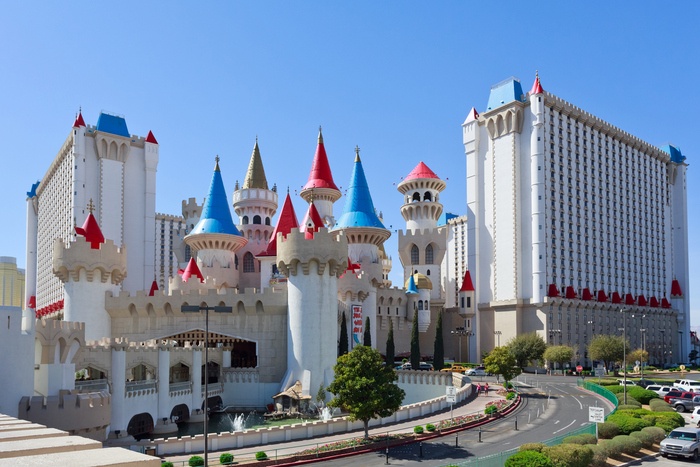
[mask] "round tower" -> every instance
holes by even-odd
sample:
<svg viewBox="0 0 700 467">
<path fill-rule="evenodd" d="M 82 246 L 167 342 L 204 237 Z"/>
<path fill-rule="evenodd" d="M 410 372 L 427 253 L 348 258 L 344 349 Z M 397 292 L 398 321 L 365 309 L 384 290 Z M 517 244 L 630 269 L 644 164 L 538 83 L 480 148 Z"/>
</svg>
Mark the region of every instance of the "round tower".
<svg viewBox="0 0 700 467">
<path fill-rule="evenodd" d="M 257 258 L 260 262 L 260 290 L 270 287 L 277 289 L 282 288 L 286 283 L 286 277 L 278 271 L 276 266 L 277 246 L 277 237 L 279 233 L 285 236 L 294 229 L 298 229 L 299 225 L 289 192 L 287 192 L 277 223 L 269 241 L 265 249 L 258 253 Z"/>
<path fill-rule="evenodd" d="M 126 246 L 118 248 L 112 240 L 105 240 L 99 226 L 92 213 L 93 207 L 91 200 L 88 208 L 89 214 L 82 228 L 75 227 L 76 232 L 85 238 L 74 241 L 69 246 L 61 239 L 55 239 L 53 254 L 53 272 L 63 282 L 65 295 L 64 310 L 64 321 L 85 322 L 85 340 L 98 340 L 104 337 L 111 337 L 111 319 L 105 308 L 106 291 L 118 296 L 122 282 L 126 274 Z"/>
<path fill-rule="evenodd" d="M 411 275 L 404 285 L 407 291 L 407 296 L 408 300 L 407 304 L 408 310 L 418 310 L 418 326 L 419 332 L 426 332 L 431 322 L 430 309 L 430 299 L 433 286 L 431 280 L 426 276 L 420 273 L 416 273 Z M 412 317 L 412 312 L 408 314 Z"/>
<path fill-rule="evenodd" d="M 241 189 L 236 182 L 236 188 L 233 194 L 233 207 L 240 221 L 238 228 L 241 235 L 249 241 L 238 253 L 242 265 L 240 269 L 239 282 L 241 288 L 259 287 L 262 271 L 254 256 L 265 249 L 273 231 L 272 218 L 275 214 L 278 206 L 278 195 L 275 187 L 269 190 L 258 144 L 257 137 L 255 143 L 243 185 Z"/>
<path fill-rule="evenodd" d="M 285 390 L 297 381 L 301 382 L 304 394 L 312 395 L 316 393 L 321 385 L 327 386 L 333 381 L 333 368 L 337 358 L 338 324 L 338 278 L 343 272 L 347 264 L 348 243 L 343 233 L 331 233 L 324 229 L 320 229 L 308 240 L 305 233 L 298 230 L 291 231 L 285 239 L 281 234 L 277 239 L 277 265 L 280 271 L 287 276 L 288 307 L 287 372 L 282 382 L 281 390 Z"/>
<path fill-rule="evenodd" d="M 384 285 L 384 266 L 379 249 L 391 234 L 376 214 L 361 160 L 356 146 L 354 164 L 343 211 L 333 231 L 342 231 L 348 242 L 348 268 L 354 265 L 353 274 L 345 274 L 339 282 L 340 299 L 351 309 L 358 304 L 357 301 L 362 302 L 362 324 L 353 326 L 353 344 L 362 343 L 363 325 L 369 317 L 372 346 L 379 348 L 376 337 L 377 327 L 377 288 Z"/>
<path fill-rule="evenodd" d="M 440 193 L 445 189 L 446 185 L 428 166 L 421 161 L 404 179 L 397 187 L 398 191 L 404 195 L 404 203 L 401 208 L 401 213 L 406 223 L 406 230 L 414 231 L 436 228 L 438 220 L 443 211 L 443 207 L 439 200 Z"/>
<path fill-rule="evenodd" d="M 331 228 L 335 223 L 333 215 L 333 204 L 341 197 L 341 193 L 334 182 L 325 149 L 321 128 L 319 128 L 318 143 L 310 174 L 307 182 L 300 192 L 301 197 L 310 204 L 315 203 L 317 209 L 327 228 Z"/>
<path fill-rule="evenodd" d="M 247 241 L 240 233 L 233 223 L 219 167 L 219 157 L 214 158 L 216 162 L 208 197 L 205 201 L 200 220 L 184 239 L 185 244 L 190 247 L 193 256 L 197 256 L 197 261 L 205 277 L 213 277 L 219 287 L 237 287 L 239 278 L 236 252 L 246 245 Z"/>
<path fill-rule="evenodd" d="M 537 73 L 536 77 L 529 95 L 531 116 L 530 153 L 530 171 L 531 189 L 530 196 L 532 251 L 532 302 L 541 304 L 546 293 L 545 286 L 546 277 L 545 270 L 545 210 L 544 159 L 544 93 Z"/>
</svg>

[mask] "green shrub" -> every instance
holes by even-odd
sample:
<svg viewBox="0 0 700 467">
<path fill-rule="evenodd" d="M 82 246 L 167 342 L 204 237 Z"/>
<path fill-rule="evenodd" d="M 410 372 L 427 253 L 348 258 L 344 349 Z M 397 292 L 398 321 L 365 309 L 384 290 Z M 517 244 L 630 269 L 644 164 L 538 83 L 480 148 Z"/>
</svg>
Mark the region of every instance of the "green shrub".
<svg viewBox="0 0 700 467">
<path fill-rule="evenodd" d="M 598 424 L 598 430 L 599 438 L 607 439 L 611 439 L 620 434 L 620 430 L 617 424 L 610 422 L 606 421 Z"/>
<path fill-rule="evenodd" d="M 593 457 L 592 461 L 590 465 L 593 467 L 606 467 L 607 465 L 608 452 L 603 444 L 593 444 L 589 446 L 593 453 Z"/>
<path fill-rule="evenodd" d="M 639 405 L 626 404 L 628 405 L 623 404 L 619 404 L 621 405 L 618 405 L 618 411 L 625 410 L 634 410 L 640 408 L 641 404 L 638 406 Z"/>
<path fill-rule="evenodd" d="M 219 460 L 220 464 L 224 465 L 228 465 L 233 463 L 234 456 L 230 453 L 223 453 L 219 456 Z"/>
<path fill-rule="evenodd" d="M 638 440 L 629 436 L 625 435 L 619 435 L 613 439 L 613 441 L 617 440 L 622 446 L 622 451 L 624 454 L 633 455 L 639 452 L 642 447 L 642 443 Z"/>
<path fill-rule="evenodd" d="M 630 432 L 630 437 L 637 439 L 641 442 L 642 448 L 647 449 L 651 448 L 655 442 L 654 437 L 651 433 L 646 432 L 642 431 L 636 431 L 631 433 Z"/>
<path fill-rule="evenodd" d="M 617 441 L 616 442 L 614 437 L 613 439 L 608 439 L 602 440 L 600 444 L 606 452 L 608 457 L 617 458 L 622 452 L 622 446 L 621 442 Z"/>
<path fill-rule="evenodd" d="M 524 443 L 526 444 L 522 444 L 519 448 L 519 451 L 533 451 L 542 452 L 542 450 L 547 446 L 543 443 Z"/>
<path fill-rule="evenodd" d="M 618 424 L 620 435 L 627 435 L 634 431 L 638 431 L 645 427 L 653 425 L 651 423 L 640 418 L 637 418 L 632 415 L 623 412 L 621 413 L 615 413 L 609 416 L 606 422 Z"/>
<path fill-rule="evenodd" d="M 669 412 L 674 410 L 669 404 L 662 399 L 650 399 L 649 404 L 650 410 L 657 412 L 661 412 L 664 411 Z"/>
<path fill-rule="evenodd" d="M 495 405 L 489 405 L 491 406 L 487 406 L 484 410 L 485 415 L 489 415 L 493 414 L 497 412 L 497 406 Z"/>
<path fill-rule="evenodd" d="M 574 444 L 559 444 L 561 445 L 549 446 L 543 450 L 542 454 L 546 455 L 552 462 L 553 466 L 558 467 L 588 467 L 591 463 L 593 459 L 593 452 L 588 445 L 586 446 Z"/>
<path fill-rule="evenodd" d="M 641 430 L 641 432 L 651 434 L 653 438 L 655 443 L 660 443 L 666 436 L 666 431 L 661 428 L 657 426 L 653 426 L 649 427 L 646 427 Z"/>
<path fill-rule="evenodd" d="M 188 465 L 191 467 L 195 467 L 204 466 L 204 458 L 200 456 L 193 456 L 189 458 Z"/>
<path fill-rule="evenodd" d="M 554 467 L 554 465 L 548 457 L 540 452 L 528 450 L 520 451 L 508 458 L 505 462 L 504 467 Z"/>
<path fill-rule="evenodd" d="M 162 461 L 161 466 L 162 467 L 174 467 L 172 462 L 168 461 Z"/>
<path fill-rule="evenodd" d="M 504 386 L 505 389 L 510 390 L 514 389 L 514 387 L 513 383 L 509 382 L 507 382 Z"/>
<path fill-rule="evenodd" d="M 653 391 L 647 390 L 641 387 L 634 387 L 628 390 L 628 395 L 632 395 L 637 401 L 644 405 L 648 405 L 651 400 L 659 399 L 661 397 L 657 393 Z"/>
<path fill-rule="evenodd" d="M 428 432 L 434 432 L 436 430 L 436 426 L 434 424 L 428 423 L 425 428 Z"/>
<path fill-rule="evenodd" d="M 256 460 L 260 461 L 267 460 L 268 458 L 267 454 L 263 451 L 257 451 L 255 455 Z"/>
<path fill-rule="evenodd" d="M 627 404 L 624 404 L 624 398 L 625 398 L 623 393 L 617 393 L 616 396 L 618 400 L 618 405 L 632 405 L 638 408 L 641 408 L 642 404 L 633 397 L 628 393 L 627 396 Z"/>
<path fill-rule="evenodd" d="M 655 425 L 664 429 L 667 433 L 678 427 L 685 426 L 685 420 L 682 415 L 674 411 L 672 412 L 655 412 L 656 418 Z"/>
<path fill-rule="evenodd" d="M 563 439 L 563 443 L 584 445 L 589 444 L 596 444 L 597 442 L 595 435 L 593 434 L 584 433 L 579 435 L 570 436 Z"/>
<path fill-rule="evenodd" d="M 515 398 L 516 398 L 517 394 L 514 392 L 508 392 L 506 395 L 506 400 L 511 400 Z"/>
<path fill-rule="evenodd" d="M 415 426 L 413 430 L 415 434 L 423 434 L 424 430 L 422 426 Z"/>
</svg>

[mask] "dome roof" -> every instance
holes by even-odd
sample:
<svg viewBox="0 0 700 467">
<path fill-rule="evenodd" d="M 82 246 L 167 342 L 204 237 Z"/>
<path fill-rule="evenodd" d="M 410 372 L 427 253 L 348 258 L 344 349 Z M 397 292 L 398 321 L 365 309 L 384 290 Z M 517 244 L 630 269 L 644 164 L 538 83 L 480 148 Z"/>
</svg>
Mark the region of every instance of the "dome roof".
<svg viewBox="0 0 700 467">
<path fill-rule="evenodd" d="M 409 288 L 409 282 L 411 277 L 413 277 L 415 284 L 417 289 L 423 289 L 432 290 L 433 286 L 431 281 L 426 275 L 419 273 L 415 273 L 411 276 L 409 278 L 405 283 L 405 288 Z"/>
</svg>

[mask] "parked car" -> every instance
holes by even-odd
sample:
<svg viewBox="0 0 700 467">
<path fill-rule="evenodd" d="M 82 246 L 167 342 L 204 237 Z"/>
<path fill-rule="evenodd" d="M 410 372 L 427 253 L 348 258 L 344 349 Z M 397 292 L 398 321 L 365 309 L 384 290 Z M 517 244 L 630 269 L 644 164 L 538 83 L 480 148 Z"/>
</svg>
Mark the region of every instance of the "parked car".
<svg viewBox="0 0 700 467">
<path fill-rule="evenodd" d="M 641 379 L 635 383 L 641 387 L 646 389 L 648 386 L 657 384 L 652 380 L 646 379 Z"/>
<path fill-rule="evenodd" d="M 466 371 L 466 375 L 469 376 L 488 376 L 490 375 L 483 366 L 480 366 L 473 368 Z"/>
<path fill-rule="evenodd" d="M 419 370 L 428 371 L 433 371 L 434 369 L 433 365 L 429 363 L 424 362 L 420 362 L 420 367 L 418 368 Z M 401 369 L 406 370 L 411 370 L 412 366 L 410 362 L 405 362 L 401 367 Z"/>
<path fill-rule="evenodd" d="M 690 458 L 696 462 L 700 457 L 700 428 L 682 427 L 671 431 L 665 439 L 660 442 L 660 452 L 663 457 L 668 457 L 669 455 Z"/>
<path fill-rule="evenodd" d="M 455 372 L 464 374 L 467 370 L 467 368 L 461 365 L 453 365 L 450 367 L 441 369 L 440 371 L 445 372 Z"/>
<path fill-rule="evenodd" d="M 687 392 L 680 389 L 671 389 L 664 397 L 665 402 L 670 403 L 670 400 L 674 398 L 680 397 L 682 394 Z"/>
<path fill-rule="evenodd" d="M 691 413 L 690 418 L 691 425 L 694 425 L 700 428 L 700 406 L 694 408 L 692 415 Z"/>
<path fill-rule="evenodd" d="M 649 385 L 644 389 L 656 392 L 659 396 L 663 398 L 668 392 L 674 389 L 678 390 L 679 389 L 673 386 L 657 385 Z"/>
<path fill-rule="evenodd" d="M 629 379 L 618 379 L 619 385 L 636 386 L 636 383 L 633 381 Z"/>
<path fill-rule="evenodd" d="M 700 395 L 690 392 L 685 392 L 677 398 L 670 399 L 669 404 L 678 412 L 682 412 L 689 411 L 700 405 Z"/>
<path fill-rule="evenodd" d="M 700 381 L 693 380 L 687 379 L 682 379 L 680 380 L 675 380 L 674 385 L 686 391 L 691 392 L 700 392 Z"/>
</svg>

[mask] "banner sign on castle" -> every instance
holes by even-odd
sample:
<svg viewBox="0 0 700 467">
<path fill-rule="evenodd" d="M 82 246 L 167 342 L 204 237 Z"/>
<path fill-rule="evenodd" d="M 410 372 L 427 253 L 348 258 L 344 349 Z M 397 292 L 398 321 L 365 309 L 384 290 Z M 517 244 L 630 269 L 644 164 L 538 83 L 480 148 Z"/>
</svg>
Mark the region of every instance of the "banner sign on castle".
<svg viewBox="0 0 700 467">
<path fill-rule="evenodd" d="M 362 306 L 358 305 L 352 305 L 352 316 L 353 338 L 354 344 L 360 345 L 363 341 L 362 340 L 363 329 L 362 328 L 363 324 L 362 315 Z"/>
</svg>

